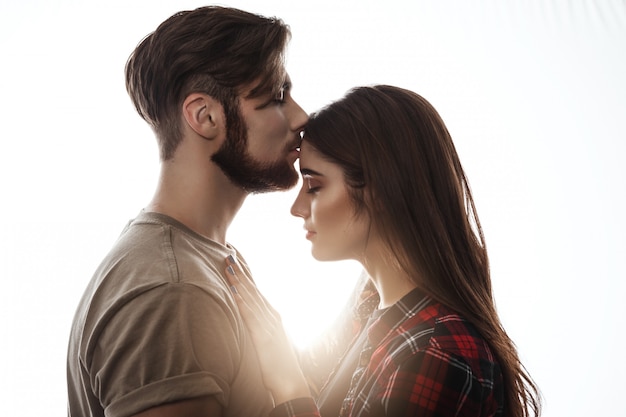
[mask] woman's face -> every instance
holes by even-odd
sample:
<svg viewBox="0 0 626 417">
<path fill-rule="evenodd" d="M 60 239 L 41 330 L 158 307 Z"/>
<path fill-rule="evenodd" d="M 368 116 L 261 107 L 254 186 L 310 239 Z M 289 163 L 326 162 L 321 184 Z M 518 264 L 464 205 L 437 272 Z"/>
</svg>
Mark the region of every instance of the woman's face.
<svg viewBox="0 0 626 417">
<path fill-rule="evenodd" d="M 304 228 L 307 232 L 305 237 L 312 242 L 312 254 L 315 259 L 322 261 L 328 261 L 352 259 L 362 262 L 370 237 L 370 221 L 368 215 L 362 210 L 357 216 L 353 203 L 350 199 L 347 186 L 345 182 L 343 172 L 339 166 L 325 159 L 314 147 L 305 140 L 301 144 L 300 159 L 300 170 L 303 178 L 302 187 L 291 209 L 291 214 L 304 220 Z"/>
</svg>

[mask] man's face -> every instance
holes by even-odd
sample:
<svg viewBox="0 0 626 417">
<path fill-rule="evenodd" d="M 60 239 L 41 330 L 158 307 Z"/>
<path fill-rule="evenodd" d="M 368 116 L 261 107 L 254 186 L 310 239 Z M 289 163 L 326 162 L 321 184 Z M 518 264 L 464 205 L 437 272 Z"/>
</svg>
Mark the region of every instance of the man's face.
<svg viewBox="0 0 626 417">
<path fill-rule="evenodd" d="M 290 95 L 290 82 L 288 78 L 280 97 L 262 97 L 251 99 L 240 99 L 239 109 L 228 116 L 227 138 L 221 148 L 211 158 L 234 183 L 249 192 L 257 193 L 289 189 L 298 182 L 298 174 L 294 167 L 300 144 L 300 133 L 309 117 Z"/>
</svg>

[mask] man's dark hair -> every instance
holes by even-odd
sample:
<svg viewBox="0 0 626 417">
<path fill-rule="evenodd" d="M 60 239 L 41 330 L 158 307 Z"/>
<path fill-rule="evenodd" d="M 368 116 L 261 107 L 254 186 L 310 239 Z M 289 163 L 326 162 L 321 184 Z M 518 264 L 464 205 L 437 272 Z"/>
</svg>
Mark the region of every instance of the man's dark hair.
<svg viewBox="0 0 626 417">
<path fill-rule="evenodd" d="M 126 64 L 126 88 L 139 114 L 152 127 L 159 143 L 161 160 L 166 160 L 172 157 L 182 137 L 180 108 L 186 97 L 193 92 L 206 93 L 223 104 L 227 124 L 231 115 L 238 111 L 238 97 L 246 88 L 248 98 L 258 97 L 267 94 L 277 94 L 284 83 L 284 53 L 290 37 L 290 28 L 279 19 L 265 17 L 236 9 L 216 6 L 209 6 L 177 13 L 165 21 L 152 33 L 142 40 L 130 56 Z"/>
</svg>

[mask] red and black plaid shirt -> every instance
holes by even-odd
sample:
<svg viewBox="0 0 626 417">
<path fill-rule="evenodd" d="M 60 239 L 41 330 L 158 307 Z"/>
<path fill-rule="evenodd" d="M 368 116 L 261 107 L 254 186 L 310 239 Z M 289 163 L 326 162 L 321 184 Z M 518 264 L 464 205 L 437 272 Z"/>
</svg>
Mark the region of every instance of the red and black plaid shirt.
<svg viewBox="0 0 626 417">
<path fill-rule="evenodd" d="M 447 307 L 414 290 L 387 310 L 368 329 L 368 340 L 363 349 L 359 362 L 363 369 L 357 369 L 340 416 L 370 416 L 471 417 L 502 416 L 504 397 L 501 371 L 488 345 L 473 326 Z M 319 412 L 312 398 L 300 398 L 277 406 L 271 413 L 271 417 L 320 417 Z"/>
</svg>

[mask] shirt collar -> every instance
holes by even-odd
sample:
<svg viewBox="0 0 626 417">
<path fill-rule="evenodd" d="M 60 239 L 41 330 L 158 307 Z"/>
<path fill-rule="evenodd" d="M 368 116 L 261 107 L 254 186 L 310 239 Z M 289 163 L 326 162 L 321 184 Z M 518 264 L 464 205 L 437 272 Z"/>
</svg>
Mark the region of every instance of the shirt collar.
<svg viewBox="0 0 626 417">
<path fill-rule="evenodd" d="M 368 329 L 368 337 L 372 346 L 376 346 L 388 335 L 402 325 L 405 321 L 414 316 L 429 305 L 433 303 L 432 299 L 416 288 L 403 297 L 403 298 L 386 310 Z"/>
</svg>

